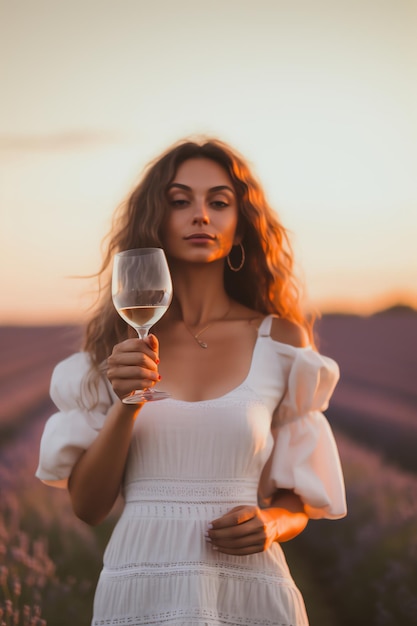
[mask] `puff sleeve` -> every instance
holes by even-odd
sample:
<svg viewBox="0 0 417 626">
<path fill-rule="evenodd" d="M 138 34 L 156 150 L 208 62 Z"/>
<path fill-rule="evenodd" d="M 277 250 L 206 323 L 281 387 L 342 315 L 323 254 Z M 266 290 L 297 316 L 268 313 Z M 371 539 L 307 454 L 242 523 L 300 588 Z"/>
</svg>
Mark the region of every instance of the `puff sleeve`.
<svg viewBox="0 0 417 626">
<path fill-rule="evenodd" d="M 91 444 L 95 439 L 104 423 L 107 413 L 115 400 L 104 379 L 100 379 L 97 394 L 89 389 L 86 381 L 86 377 L 90 368 L 90 362 L 88 353 L 81 352 L 73 355 L 63 361 L 56 366 L 51 379 L 50 394 L 53 401 L 59 410 L 47 420 L 41 440 L 39 464 L 35 475 L 45 483 L 56 487 L 65 488 L 73 466 L 81 455 Z M 89 406 L 95 406 L 88 410 Z"/>
<path fill-rule="evenodd" d="M 339 377 L 339 368 L 333 360 L 317 353 L 310 348 L 296 349 L 296 354 L 290 368 L 286 392 L 275 414 L 272 427 L 274 443 L 272 452 L 263 474 L 260 486 L 260 496 L 267 499 L 279 488 L 291 489 L 301 497 L 310 518 L 323 518 L 336 519 L 346 515 L 346 502 L 344 482 L 337 446 L 329 424 L 322 412 L 328 407 L 329 400 Z"/>
</svg>

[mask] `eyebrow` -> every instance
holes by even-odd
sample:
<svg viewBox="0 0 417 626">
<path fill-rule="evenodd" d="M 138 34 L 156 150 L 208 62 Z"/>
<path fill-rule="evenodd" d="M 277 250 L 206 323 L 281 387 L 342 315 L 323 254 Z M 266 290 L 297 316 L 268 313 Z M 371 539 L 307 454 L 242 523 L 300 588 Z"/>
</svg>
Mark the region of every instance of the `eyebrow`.
<svg viewBox="0 0 417 626">
<path fill-rule="evenodd" d="M 210 192 L 228 191 L 234 194 L 235 193 L 234 189 L 229 186 L 225 185 L 221 185 L 210 188 L 209 191 Z M 173 188 L 178 188 L 187 191 L 192 191 L 191 187 L 188 186 L 180 183 L 175 183 L 175 182 L 168 186 L 168 191 Z"/>
</svg>

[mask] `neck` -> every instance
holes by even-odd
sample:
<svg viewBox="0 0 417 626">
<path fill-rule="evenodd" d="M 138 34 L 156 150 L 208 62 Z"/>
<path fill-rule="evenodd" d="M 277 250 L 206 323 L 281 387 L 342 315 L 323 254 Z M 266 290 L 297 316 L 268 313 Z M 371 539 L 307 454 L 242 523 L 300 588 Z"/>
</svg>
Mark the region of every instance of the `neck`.
<svg viewBox="0 0 417 626">
<path fill-rule="evenodd" d="M 208 323 L 225 315 L 230 308 L 231 301 L 224 288 L 223 275 L 223 263 L 215 263 L 200 265 L 192 264 L 180 264 L 173 262 L 170 267 L 173 284 L 174 298 L 168 312 L 170 318 L 184 321 L 190 327 L 196 329 Z"/>
</svg>

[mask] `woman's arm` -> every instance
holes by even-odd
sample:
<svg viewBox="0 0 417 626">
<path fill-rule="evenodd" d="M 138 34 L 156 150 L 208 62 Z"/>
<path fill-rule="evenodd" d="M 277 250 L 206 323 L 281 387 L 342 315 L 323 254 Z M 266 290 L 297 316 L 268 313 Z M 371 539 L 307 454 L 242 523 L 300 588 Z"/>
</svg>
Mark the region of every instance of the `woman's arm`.
<svg viewBox="0 0 417 626">
<path fill-rule="evenodd" d="M 304 530 L 307 525 L 309 518 L 305 512 L 303 503 L 300 497 L 291 490 L 282 489 L 277 491 L 272 499 L 269 507 L 261 509 L 270 519 L 270 523 L 275 526 L 276 532 L 276 541 L 285 542 L 294 538 Z"/>
<path fill-rule="evenodd" d="M 213 521 L 207 533 L 207 539 L 211 542 L 214 549 L 227 554 L 240 555 L 247 555 L 267 550 L 274 541 L 284 542 L 294 538 L 304 530 L 308 522 L 308 518 L 301 500 L 294 492 L 285 490 L 278 490 L 271 502 L 270 506 L 266 508 L 247 505 L 236 507 L 220 518 Z"/>
<path fill-rule="evenodd" d="M 129 449 L 134 423 L 143 405 L 125 405 L 120 401 L 134 389 L 142 389 L 150 387 L 160 379 L 157 370 L 158 356 L 158 342 L 152 334 L 147 340 L 129 339 L 115 346 L 112 354 L 107 363 L 107 375 L 119 399 L 110 410 L 103 427 L 90 447 L 84 452 L 75 465 L 69 478 L 68 487 L 74 511 L 77 516 L 88 524 L 95 525 L 102 521 L 112 509 L 120 490 Z"/>
<path fill-rule="evenodd" d="M 108 415 L 105 423 L 97 438 L 89 448 L 83 454 L 75 465 L 69 478 L 68 487 L 74 512 L 83 521 L 94 526 L 101 522 L 110 513 L 119 493 L 128 452 L 135 419 L 142 405 L 125 405 L 120 401 L 113 406 Z"/>
</svg>

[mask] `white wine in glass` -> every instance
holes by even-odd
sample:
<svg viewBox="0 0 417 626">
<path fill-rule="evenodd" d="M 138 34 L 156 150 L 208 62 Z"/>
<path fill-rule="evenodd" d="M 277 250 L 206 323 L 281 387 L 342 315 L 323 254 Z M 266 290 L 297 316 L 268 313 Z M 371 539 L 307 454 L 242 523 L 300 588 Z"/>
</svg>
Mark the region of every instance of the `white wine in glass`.
<svg viewBox="0 0 417 626">
<path fill-rule="evenodd" d="M 165 313 L 172 299 L 172 284 L 168 264 L 163 250 L 159 248 L 140 248 L 120 252 L 115 255 L 113 264 L 112 287 L 112 295 L 114 306 L 122 318 L 135 329 L 140 339 L 145 339 L 150 329 Z M 143 390 L 135 390 L 122 401 L 127 404 L 135 404 L 162 399 L 169 397 L 168 393 L 154 389 L 145 389 Z"/>
</svg>

